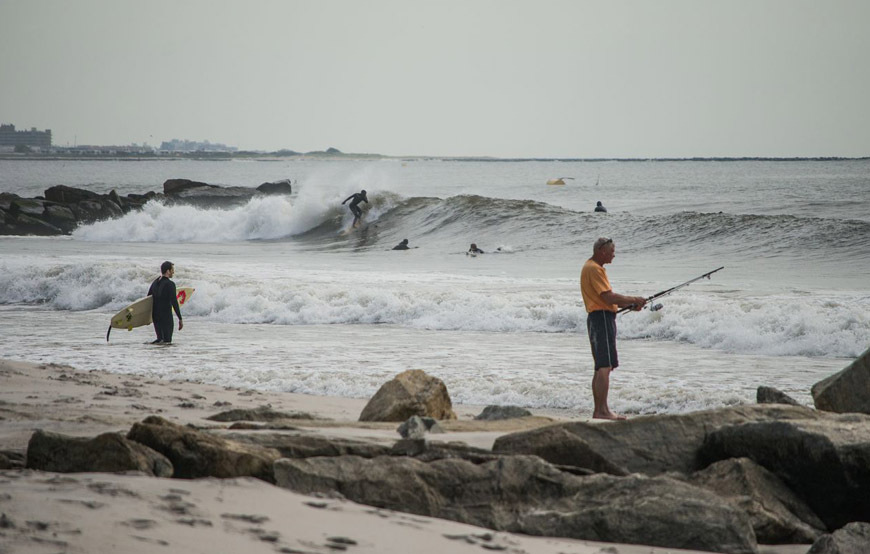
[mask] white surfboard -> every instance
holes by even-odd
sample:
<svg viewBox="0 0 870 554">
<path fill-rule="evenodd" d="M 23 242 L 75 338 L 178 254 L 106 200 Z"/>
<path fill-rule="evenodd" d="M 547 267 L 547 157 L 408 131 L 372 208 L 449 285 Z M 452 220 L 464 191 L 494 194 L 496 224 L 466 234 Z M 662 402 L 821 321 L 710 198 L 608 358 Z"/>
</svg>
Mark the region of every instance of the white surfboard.
<svg viewBox="0 0 870 554">
<path fill-rule="evenodd" d="M 130 331 L 134 328 L 150 324 L 152 323 L 152 316 L 153 296 L 147 296 L 134 302 L 117 313 L 112 317 L 106 338 L 108 342 L 110 333 L 113 328 L 122 329 L 126 329 Z M 177 290 L 177 299 L 180 306 L 183 306 L 189 299 L 196 290 L 191 287 L 179 287 Z"/>
</svg>

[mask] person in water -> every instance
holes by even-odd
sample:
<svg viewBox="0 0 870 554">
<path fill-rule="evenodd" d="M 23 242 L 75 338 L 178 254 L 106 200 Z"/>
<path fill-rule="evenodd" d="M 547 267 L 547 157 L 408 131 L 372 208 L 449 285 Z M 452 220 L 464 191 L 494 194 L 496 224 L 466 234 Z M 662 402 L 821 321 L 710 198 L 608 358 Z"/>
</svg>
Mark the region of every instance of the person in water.
<svg viewBox="0 0 870 554">
<path fill-rule="evenodd" d="M 592 386 L 594 408 L 592 417 L 598 419 L 627 419 L 610 410 L 607 403 L 610 373 L 619 365 L 616 347 L 616 317 L 619 307 L 630 307 L 635 310 L 640 310 L 646 303 L 646 299 L 642 297 L 617 294 L 612 290 L 604 265 L 612 262 L 615 256 L 615 245 L 612 239 L 601 237 L 596 240 L 593 246 L 593 256 L 585 262 L 581 272 L 580 285 L 587 316 L 587 329 L 594 362 L 594 371 Z"/>
<path fill-rule="evenodd" d="M 606 207 L 604 207 L 601 201 L 597 201 L 597 205 L 594 209 L 595 212 L 605 212 L 606 214 L 607 210 Z"/>
<path fill-rule="evenodd" d="M 471 243 L 469 250 L 465 254 L 470 255 L 484 254 L 485 252 L 481 249 L 477 247 L 476 243 Z"/>
<path fill-rule="evenodd" d="M 410 249 L 408 239 L 403 239 L 400 243 L 392 248 L 392 250 L 406 250 Z"/>
<path fill-rule="evenodd" d="M 151 344 L 168 344 L 172 342 L 173 329 L 174 323 L 172 313 L 173 309 L 178 318 L 178 327 L 179 331 L 184 327 L 177 298 L 176 285 L 171 279 L 174 275 L 174 264 L 166 260 L 161 266 L 161 275 L 151 284 L 147 296 L 153 296 L 152 313 L 152 319 L 157 338 Z"/>
<path fill-rule="evenodd" d="M 350 211 L 353 213 L 354 217 L 353 225 L 356 225 L 362 216 L 362 211 L 359 205 L 362 201 L 368 203 L 366 190 L 362 189 L 359 193 L 354 193 L 342 202 L 342 206 L 350 200 L 351 202 L 349 206 Z"/>
</svg>

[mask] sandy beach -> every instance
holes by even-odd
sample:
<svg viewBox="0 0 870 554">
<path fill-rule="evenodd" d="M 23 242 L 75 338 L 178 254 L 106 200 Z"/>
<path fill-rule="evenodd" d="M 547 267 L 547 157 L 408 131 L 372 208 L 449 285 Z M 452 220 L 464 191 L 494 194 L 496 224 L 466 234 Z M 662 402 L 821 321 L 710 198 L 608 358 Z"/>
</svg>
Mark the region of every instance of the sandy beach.
<svg viewBox="0 0 870 554">
<path fill-rule="evenodd" d="M 139 474 L 78 473 L 62 474 L 14 468 L 0 471 L 0 553 L 85 552 L 312 552 L 478 552 L 482 550 L 536 553 L 617 553 L 630 554 L 676 552 L 672 549 L 528 536 L 498 532 L 454 522 L 373 508 L 342 499 L 303 496 L 252 478 L 180 480 L 150 477 Z M 35 429 L 86 437 L 112 431 L 123 432 L 149 415 L 159 415 L 173 422 L 217 430 L 228 427 L 204 418 L 229 408 L 254 408 L 266 405 L 284 412 L 304 412 L 319 419 L 296 419 L 288 433 L 307 433 L 390 445 L 400 438 L 393 423 L 361 423 L 356 420 L 365 403 L 361 400 L 239 390 L 191 382 L 169 382 L 134 376 L 80 370 L 66 366 L 0 360 L 0 450 L 15 465 L 23 460 L 29 438 Z M 486 449 L 501 434 L 552 423 L 551 417 L 539 416 L 492 422 L 474 421 L 478 407 L 455 406 L 458 420 L 442 422 L 446 434 L 430 435 L 431 440 L 458 441 Z M 764 552 L 804 553 L 806 545 L 790 547 L 765 548 Z"/>
</svg>

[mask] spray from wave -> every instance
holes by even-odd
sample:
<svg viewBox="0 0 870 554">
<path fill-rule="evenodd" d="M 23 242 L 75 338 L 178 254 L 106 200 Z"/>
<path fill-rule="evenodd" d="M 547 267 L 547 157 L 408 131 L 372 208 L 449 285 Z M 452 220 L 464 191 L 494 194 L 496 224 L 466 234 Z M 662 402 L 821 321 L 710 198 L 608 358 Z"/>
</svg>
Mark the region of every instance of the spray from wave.
<svg viewBox="0 0 870 554">
<path fill-rule="evenodd" d="M 272 196 L 252 199 L 243 206 L 230 209 L 208 209 L 187 205 L 166 205 L 158 201 L 150 201 L 139 211 L 129 213 L 117 219 L 103 221 L 80 227 L 71 236 L 76 240 L 100 242 L 135 242 L 212 243 L 283 239 L 300 235 L 325 224 L 334 232 L 350 226 L 352 219 L 348 211 L 334 196 L 326 198 L 322 195 L 304 195 L 293 199 L 287 196 Z M 366 214 L 366 221 L 370 223 L 378 220 L 382 214 L 391 210 L 397 197 L 385 193 L 375 200 Z"/>
<path fill-rule="evenodd" d="M 86 241 L 121 242 L 231 242 L 256 239 L 274 239 L 306 231 L 306 217 L 292 217 L 294 211 L 289 199 L 282 197 L 254 198 L 243 207 L 227 210 L 209 210 L 188 206 L 168 206 L 156 201 L 151 201 L 140 211 L 129 213 L 118 219 L 99 222 L 76 229 L 72 238 Z"/>
</svg>

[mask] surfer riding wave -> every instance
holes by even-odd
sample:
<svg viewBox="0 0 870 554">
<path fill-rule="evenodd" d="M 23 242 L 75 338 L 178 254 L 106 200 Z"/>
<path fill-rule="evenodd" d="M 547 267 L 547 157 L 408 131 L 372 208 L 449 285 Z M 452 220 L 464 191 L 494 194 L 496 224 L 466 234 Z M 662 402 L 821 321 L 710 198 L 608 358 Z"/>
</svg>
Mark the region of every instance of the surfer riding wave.
<svg viewBox="0 0 870 554">
<path fill-rule="evenodd" d="M 362 189 L 359 193 L 354 193 L 343 201 L 342 206 L 350 200 L 351 202 L 349 206 L 350 211 L 353 213 L 354 217 L 353 226 L 356 226 L 362 217 L 362 211 L 359 205 L 362 201 L 368 203 L 366 190 Z"/>
</svg>

